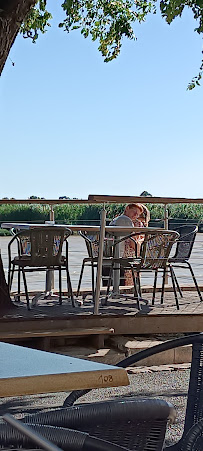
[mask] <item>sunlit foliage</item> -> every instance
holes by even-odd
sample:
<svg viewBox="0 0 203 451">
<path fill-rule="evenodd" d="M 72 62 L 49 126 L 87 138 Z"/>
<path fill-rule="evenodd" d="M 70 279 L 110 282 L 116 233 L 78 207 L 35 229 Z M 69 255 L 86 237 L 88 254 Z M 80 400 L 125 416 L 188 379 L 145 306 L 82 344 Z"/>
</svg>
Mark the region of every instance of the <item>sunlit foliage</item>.
<svg viewBox="0 0 203 451">
<path fill-rule="evenodd" d="M 79 29 L 84 38 L 90 37 L 93 41 L 98 41 L 98 48 L 106 63 L 117 57 L 120 52 L 123 38 L 136 39 L 133 26 L 137 22 L 142 23 L 150 13 L 154 13 L 160 8 L 162 16 L 169 25 L 177 16 L 181 16 L 185 8 L 191 8 L 194 18 L 197 22 L 196 32 L 202 35 L 203 29 L 203 0 L 161 0 L 159 3 L 154 0 L 65 0 L 61 6 L 64 12 L 64 19 L 58 26 L 68 32 Z M 46 0 L 40 0 L 30 12 L 21 27 L 21 31 L 24 37 L 30 37 L 34 43 L 38 39 L 39 32 L 44 33 L 50 24 L 51 14 L 47 9 Z M 188 86 L 189 90 L 193 89 L 196 85 L 200 85 L 203 69 L 203 59 L 198 74 L 193 78 Z"/>
</svg>

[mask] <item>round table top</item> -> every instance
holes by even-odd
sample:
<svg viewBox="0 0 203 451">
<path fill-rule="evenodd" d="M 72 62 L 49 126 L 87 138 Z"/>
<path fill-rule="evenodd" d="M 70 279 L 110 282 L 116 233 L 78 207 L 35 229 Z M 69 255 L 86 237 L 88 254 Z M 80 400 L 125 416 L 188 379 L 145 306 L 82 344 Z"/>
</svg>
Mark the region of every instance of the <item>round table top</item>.
<svg viewBox="0 0 203 451">
<path fill-rule="evenodd" d="M 75 224 L 76 225 L 68 224 L 55 224 L 50 222 L 48 223 L 40 224 L 26 223 L 6 222 L 1 224 L 1 228 L 8 229 L 25 230 L 30 228 L 47 227 L 60 227 L 67 228 L 73 231 L 100 232 L 100 226 Z M 109 233 L 115 233 L 116 231 L 116 235 L 125 233 L 126 235 L 132 233 L 156 232 L 166 230 L 162 228 L 150 227 L 131 227 L 109 226 L 105 226 L 105 230 Z"/>
</svg>

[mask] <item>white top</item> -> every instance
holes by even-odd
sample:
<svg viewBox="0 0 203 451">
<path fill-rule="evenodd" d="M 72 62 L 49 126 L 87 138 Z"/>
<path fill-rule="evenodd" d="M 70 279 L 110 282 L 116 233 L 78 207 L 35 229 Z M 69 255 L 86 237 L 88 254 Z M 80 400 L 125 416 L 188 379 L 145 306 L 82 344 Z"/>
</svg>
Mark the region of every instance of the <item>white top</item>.
<svg viewBox="0 0 203 451">
<path fill-rule="evenodd" d="M 129 227 L 133 227 L 134 225 L 132 221 L 127 215 L 123 214 L 119 216 L 114 218 L 110 223 L 109 225 L 112 226 Z"/>
</svg>

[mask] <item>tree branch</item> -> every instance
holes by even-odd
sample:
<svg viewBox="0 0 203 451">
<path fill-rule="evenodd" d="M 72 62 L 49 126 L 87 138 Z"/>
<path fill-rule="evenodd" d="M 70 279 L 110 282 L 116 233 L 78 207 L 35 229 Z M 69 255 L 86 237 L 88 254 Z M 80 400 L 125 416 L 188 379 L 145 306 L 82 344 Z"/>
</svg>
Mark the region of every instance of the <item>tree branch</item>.
<svg viewBox="0 0 203 451">
<path fill-rule="evenodd" d="M 0 74 L 1 74 L 8 56 L 11 48 L 19 31 L 20 26 L 26 17 L 30 10 L 35 4 L 37 0 L 0 0 Z"/>
</svg>

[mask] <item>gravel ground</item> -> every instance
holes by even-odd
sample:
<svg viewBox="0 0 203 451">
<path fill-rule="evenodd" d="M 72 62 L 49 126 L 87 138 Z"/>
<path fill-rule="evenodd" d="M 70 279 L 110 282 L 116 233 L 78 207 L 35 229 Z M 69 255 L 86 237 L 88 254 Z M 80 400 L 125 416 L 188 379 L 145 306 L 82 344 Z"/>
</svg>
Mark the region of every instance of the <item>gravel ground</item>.
<svg viewBox="0 0 203 451">
<path fill-rule="evenodd" d="M 173 403 L 177 413 L 177 418 L 175 424 L 168 426 L 166 437 L 166 445 L 174 443 L 181 437 L 184 423 L 187 392 L 188 388 L 189 375 L 190 369 L 174 370 L 160 371 L 154 372 L 150 370 L 143 372 L 129 375 L 130 382 L 130 386 L 105 389 L 101 389 L 93 390 L 79 401 L 89 402 L 120 397 L 121 396 L 159 397 Z M 10 413 L 17 418 L 22 417 L 22 414 L 33 413 L 36 411 L 62 406 L 62 405 L 68 393 L 56 393 L 53 394 L 25 396 L 12 398 L 2 398 L 0 406 L 0 415 Z"/>
</svg>

